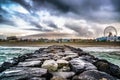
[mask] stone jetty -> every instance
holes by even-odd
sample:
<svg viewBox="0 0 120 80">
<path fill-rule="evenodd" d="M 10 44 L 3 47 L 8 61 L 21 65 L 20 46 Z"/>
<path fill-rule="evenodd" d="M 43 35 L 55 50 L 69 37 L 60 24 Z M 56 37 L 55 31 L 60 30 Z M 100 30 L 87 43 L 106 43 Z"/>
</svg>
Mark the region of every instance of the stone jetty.
<svg viewBox="0 0 120 80">
<path fill-rule="evenodd" d="M 52 45 L 54 46 L 50 46 L 47 48 L 41 48 L 33 53 L 25 54 L 21 56 L 16 57 L 7 62 L 5 62 L 1 65 L 0 66 L 0 80 L 120 80 L 120 70 L 119 66 L 112 64 L 112 63 L 102 59 L 97 58 L 94 56 L 86 52 L 79 48 L 76 48 L 65 45 L 61 46 L 57 45 Z"/>
</svg>

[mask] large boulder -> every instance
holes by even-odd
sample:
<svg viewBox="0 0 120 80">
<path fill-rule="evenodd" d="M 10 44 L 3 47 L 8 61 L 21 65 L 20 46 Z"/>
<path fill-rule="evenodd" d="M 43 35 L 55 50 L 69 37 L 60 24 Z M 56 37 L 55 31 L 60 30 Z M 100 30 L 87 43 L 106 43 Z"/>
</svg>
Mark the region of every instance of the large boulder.
<svg viewBox="0 0 120 80">
<path fill-rule="evenodd" d="M 71 59 L 70 63 L 72 71 L 77 72 L 75 73 L 80 73 L 87 70 L 96 70 L 97 68 L 92 64 L 86 61 L 82 60 L 78 58 L 76 58 L 72 60 Z"/>
<path fill-rule="evenodd" d="M 89 70 L 87 71 L 86 71 L 77 76 L 74 77 L 73 80 L 117 80 L 108 74 L 107 73 L 95 70 Z"/>
<path fill-rule="evenodd" d="M 4 63 L 0 65 L 0 72 L 1 72 L 13 66 L 14 65 L 10 62 L 4 62 Z"/>
<path fill-rule="evenodd" d="M 38 68 L 34 68 L 22 67 L 13 67 L 9 69 L 8 69 L 0 74 L 0 80 L 8 80 L 6 79 L 13 80 L 24 80 L 34 77 L 40 77 L 47 74 L 47 69 Z"/>
<path fill-rule="evenodd" d="M 119 66 L 113 64 L 105 60 L 96 60 L 98 61 L 94 62 L 94 64 L 98 69 L 99 70 L 105 72 L 114 76 L 118 78 L 120 78 L 120 70 Z"/>
<path fill-rule="evenodd" d="M 26 62 L 21 62 L 16 66 L 23 67 L 40 67 L 41 65 L 41 61 L 28 61 Z"/>
<path fill-rule="evenodd" d="M 56 61 L 52 60 L 45 60 L 41 67 L 47 69 L 49 70 L 47 71 L 56 71 L 58 68 L 58 63 L 57 65 Z"/>
</svg>

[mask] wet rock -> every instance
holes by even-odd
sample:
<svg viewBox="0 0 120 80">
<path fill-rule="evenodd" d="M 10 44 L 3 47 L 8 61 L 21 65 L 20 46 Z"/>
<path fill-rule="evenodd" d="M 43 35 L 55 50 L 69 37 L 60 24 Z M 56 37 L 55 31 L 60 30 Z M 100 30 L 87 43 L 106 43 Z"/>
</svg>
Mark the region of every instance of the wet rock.
<svg viewBox="0 0 120 80">
<path fill-rule="evenodd" d="M 69 64 L 69 62 L 65 60 L 60 59 L 56 61 L 58 65 L 59 68 L 62 68 L 64 66 L 68 66 Z"/>
<path fill-rule="evenodd" d="M 82 60 L 78 58 L 76 58 L 70 61 L 72 71 L 77 72 L 75 73 L 80 73 L 87 70 L 93 70 L 97 69 L 94 65 L 86 61 Z"/>
<path fill-rule="evenodd" d="M 39 50 L 37 50 L 33 53 L 36 54 L 40 54 L 42 52 Z"/>
<path fill-rule="evenodd" d="M 111 63 L 105 60 L 99 60 L 94 63 L 94 64 L 98 69 L 99 70 L 105 72 L 114 76 L 118 78 L 120 78 L 120 68 L 118 66 Z"/>
<path fill-rule="evenodd" d="M 108 74 L 104 72 L 102 72 L 95 70 L 90 70 L 86 71 L 77 76 L 74 77 L 73 80 L 117 80 Z"/>
<path fill-rule="evenodd" d="M 44 63 L 42 64 L 42 68 L 48 69 L 48 71 L 56 71 L 58 68 L 58 63 L 57 65 L 56 61 L 52 60 L 48 60 L 44 61 Z"/>
<path fill-rule="evenodd" d="M 0 72 L 1 72 L 13 66 L 13 64 L 9 62 L 4 62 L 4 63 L 0 65 Z"/>
<path fill-rule="evenodd" d="M 26 62 L 21 62 L 16 66 L 23 67 L 40 67 L 41 65 L 41 61 L 28 61 Z"/>
<path fill-rule="evenodd" d="M 46 74 L 47 74 L 47 69 L 38 68 L 34 68 L 22 67 L 13 67 L 9 69 L 8 69 L 0 74 L 0 79 L 4 79 L 2 80 L 8 79 L 12 79 L 10 78 L 17 80 L 23 80 L 21 79 L 25 80 L 33 77 L 40 77 Z"/>
<path fill-rule="evenodd" d="M 58 76 L 66 79 L 69 78 L 73 77 L 75 74 L 74 72 L 53 72 L 52 75 L 54 76 Z"/>
<path fill-rule="evenodd" d="M 13 62 L 10 62 L 14 65 L 17 65 L 19 62 L 18 58 L 14 57 L 14 58 L 10 60 Z"/>
<path fill-rule="evenodd" d="M 88 53 L 83 51 L 78 53 L 79 56 L 86 55 L 91 55 Z"/>
</svg>

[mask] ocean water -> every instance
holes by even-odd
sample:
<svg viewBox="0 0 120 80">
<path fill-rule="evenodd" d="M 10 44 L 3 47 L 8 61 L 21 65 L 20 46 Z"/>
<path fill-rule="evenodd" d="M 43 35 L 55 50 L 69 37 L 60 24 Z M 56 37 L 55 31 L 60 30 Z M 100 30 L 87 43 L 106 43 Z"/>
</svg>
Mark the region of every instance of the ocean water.
<svg viewBox="0 0 120 80">
<path fill-rule="evenodd" d="M 109 61 L 110 62 L 114 63 L 114 64 L 119 66 L 120 68 L 120 47 L 79 47 L 82 49 L 87 52 L 88 52 L 96 57 L 100 58 L 101 59 L 105 59 Z"/>
<path fill-rule="evenodd" d="M 87 52 L 88 52 L 93 55 L 100 58 L 101 59 L 105 59 L 119 66 L 120 66 L 120 47 L 78 47 L 80 48 Z M 28 53 L 33 53 L 34 51 L 39 49 L 40 48 L 42 47 L 2 47 L 1 45 L 0 50 L 0 64 L 1 64 L 5 61 L 7 61 L 13 58 L 14 57 L 16 57 L 23 54 Z"/>
<path fill-rule="evenodd" d="M 36 47 L 4 47 L 0 46 L 0 64 L 1 64 L 5 61 L 7 61 L 13 58 L 14 57 L 16 57 L 20 55 L 28 53 L 32 53 L 36 50 L 40 48 Z"/>
</svg>

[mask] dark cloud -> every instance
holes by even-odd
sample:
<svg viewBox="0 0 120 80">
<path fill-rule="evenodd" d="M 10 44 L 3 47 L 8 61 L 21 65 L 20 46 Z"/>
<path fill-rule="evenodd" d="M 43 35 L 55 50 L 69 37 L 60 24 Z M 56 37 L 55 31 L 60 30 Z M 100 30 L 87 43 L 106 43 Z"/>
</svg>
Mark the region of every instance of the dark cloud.
<svg viewBox="0 0 120 80">
<path fill-rule="evenodd" d="M 67 20 L 68 17 L 68 19 L 77 20 L 84 20 L 91 23 L 107 24 L 117 22 L 115 23 L 120 22 L 120 4 L 119 6 L 120 0 L 0 0 L 0 24 L 10 25 L 15 26 L 23 24 L 24 23 L 16 23 L 17 17 L 18 19 L 18 20 L 26 22 L 24 26 L 30 26 L 34 27 L 26 30 L 49 32 L 56 31 L 54 30 L 59 29 L 57 25 L 62 24 L 58 21 L 57 23 L 57 18 L 62 17 L 61 21 L 63 19 Z M 97 25 L 93 25 L 94 28 L 89 28 L 93 30 L 94 30 L 95 33 L 94 33 L 88 29 L 88 26 L 82 26 L 79 24 L 73 24 L 65 23 L 65 27 L 63 26 L 61 26 L 63 30 L 67 28 L 72 30 L 77 33 L 74 35 L 85 37 L 91 36 L 95 34 L 97 35 L 97 31 L 100 34 L 102 32 L 101 28 L 97 27 L 95 26 Z M 13 10 L 11 9 L 12 8 L 14 8 L 9 6 L 11 5 L 12 7 L 14 3 L 17 8 L 17 5 L 19 5 L 18 9 L 20 6 L 29 12 L 26 13 L 25 14 L 23 9 L 23 13 L 18 10 L 19 11 L 15 10 L 14 12 L 15 7 Z M 59 33 L 61 34 L 54 33 L 56 34 L 50 33 L 52 35 L 56 36 L 67 35 L 65 32 L 65 34 Z M 42 36 L 46 36 L 49 34 L 39 34 Z M 41 16 L 41 11 L 46 12 L 43 14 Z M 47 14 L 47 18 L 46 20 L 46 15 L 43 15 L 46 14 Z M 41 25 L 44 24 L 45 26 Z M 48 17 L 51 16 L 50 18 Z M 44 18 L 45 16 L 45 20 Z M 56 22 L 55 20 L 56 18 Z"/>
<path fill-rule="evenodd" d="M 48 29 L 38 28 L 40 29 L 31 28 L 29 29 L 24 29 L 27 30 L 35 31 L 46 32 L 44 31 L 48 32 L 51 32 L 53 30 Z"/>
<path fill-rule="evenodd" d="M 93 37 L 94 34 L 90 31 L 89 31 L 88 27 L 76 25 L 74 24 L 66 24 L 65 26 L 70 29 L 77 33 L 76 35 L 80 37 Z"/>
<path fill-rule="evenodd" d="M 115 8 L 115 12 L 116 11 L 120 13 L 120 0 L 111 0 L 111 1 L 113 4 Z"/>
<path fill-rule="evenodd" d="M 26 3 L 25 0 L 10 0 L 19 4 L 29 11 L 32 9 L 32 8 L 29 3 Z"/>
<path fill-rule="evenodd" d="M 118 22 L 120 21 L 120 17 L 119 15 L 120 13 L 118 11 L 120 8 L 119 1 L 117 0 L 98 0 L 100 1 L 92 0 L 45 0 L 52 4 L 56 6 L 57 7 L 57 11 L 58 10 L 68 13 L 66 12 L 71 12 L 75 14 L 75 15 L 79 15 L 78 16 L 73 18 L 85 19 L 89 21 L 91 21 L 101 23 L 109 23 Z M 117 10 L 115 13 L 114 10 Z M 64 12 L 63 16 L 65 14 Z M 72 16 L 70 15 L 69 15 L 70 17 Z"/>
<path fill-rule="evenodd" d="M 68 5 L 62 3 L 61 0 L 45 0 L 48 2 L 54 5 L 55 7 L 56 5 L 56 8 L 64 12 L 68 12 L 70 8 Z"/>
<path fill-rule="evenodd" d="M 53 23 L 55 22 L 49 21 L 45 21 L 44 23 L 48 25 L 50 27 L 55 28 L 53 29 L 58 29 L 57 25 L 55 24 Z"/>
<path fill-rule="evenodd" d="M 17 26 L 14 24 L 15 23 L 11 21 L 6 19 L 1 15 L 0 16 L 0 24 L 10 25 L 13 26 Z"/>
</svg>

